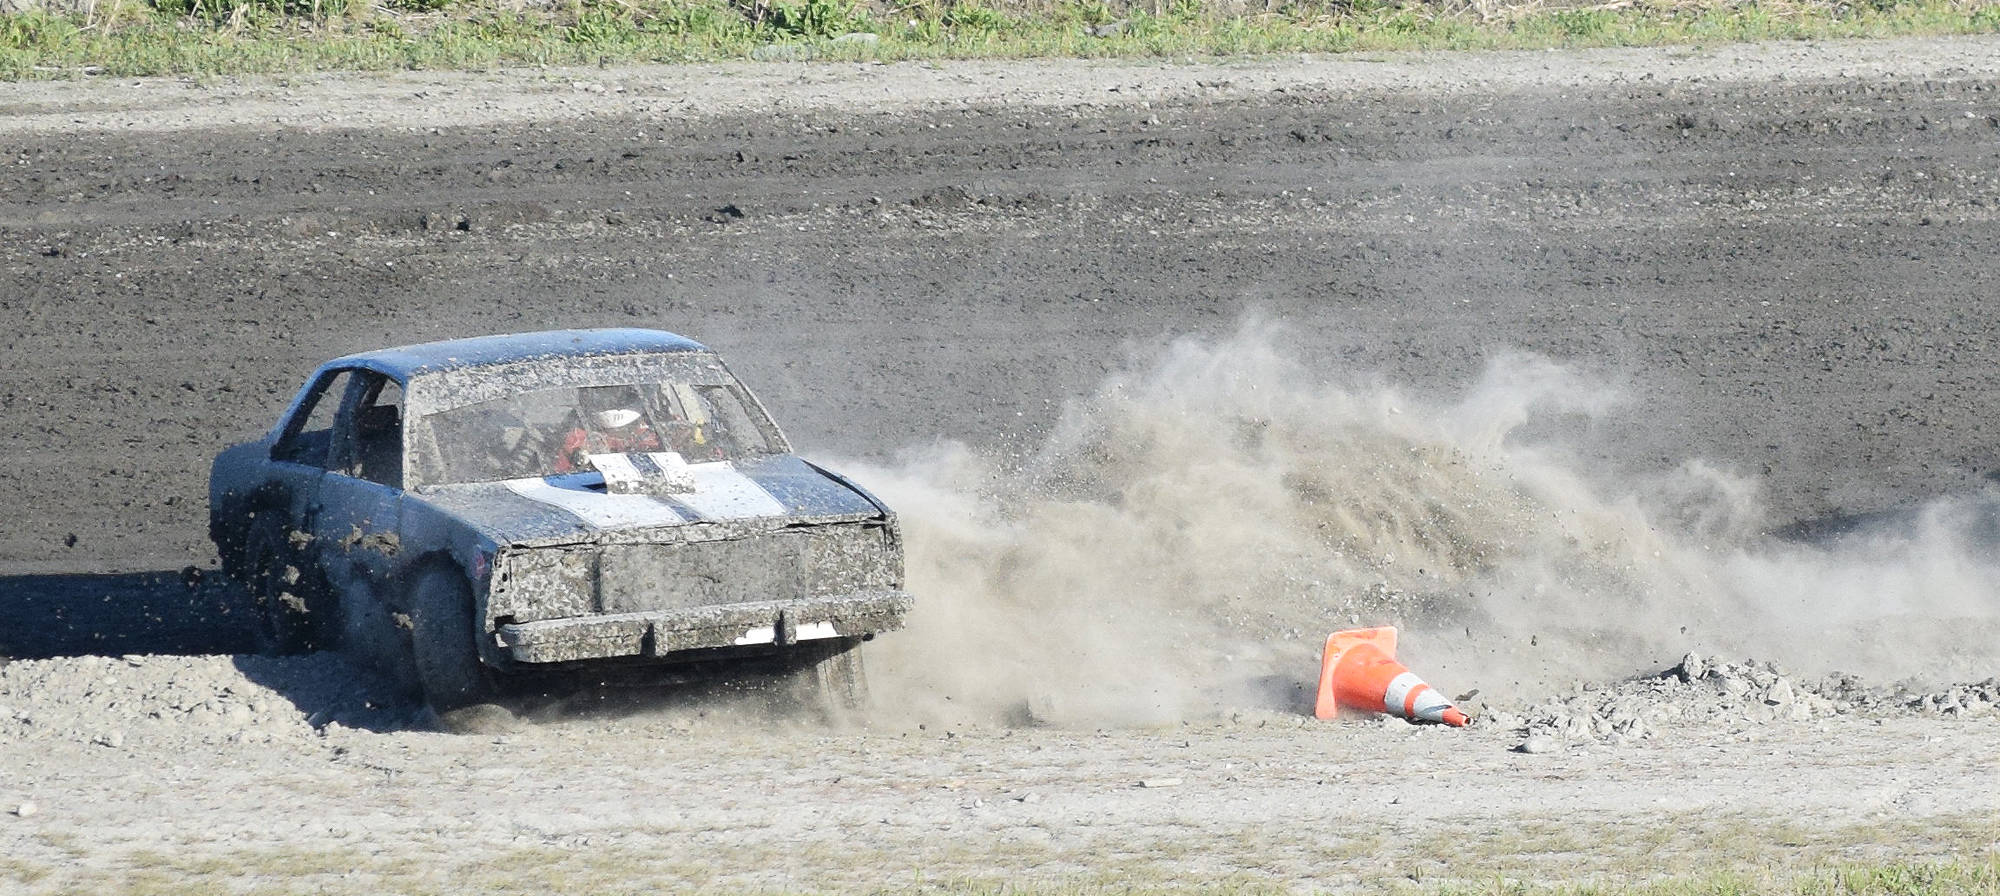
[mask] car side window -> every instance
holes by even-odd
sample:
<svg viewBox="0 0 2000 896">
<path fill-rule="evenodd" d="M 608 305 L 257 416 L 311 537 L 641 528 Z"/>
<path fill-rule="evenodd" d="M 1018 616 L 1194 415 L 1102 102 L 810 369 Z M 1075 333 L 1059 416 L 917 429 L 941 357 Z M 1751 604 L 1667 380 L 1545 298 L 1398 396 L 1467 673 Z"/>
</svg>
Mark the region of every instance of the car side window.
<svg viewBox="0 0 2000 896">
<path fill-rule="evenodd" d="M 401 385 L 381 374 L 363 373 L 351 418 L 349 453 L 343 473 L 395 488 L 402 487 L 403 438 L 402 415 L 403 391 Z"/>
<path fill-rule="evenodd" d="M 327 468 L 336 420 L 353 377 L 353 371 L 341 370 L 324 377 L 315 385 L 273 449 L 273 459 L 323 468 Z"/>
</svg>

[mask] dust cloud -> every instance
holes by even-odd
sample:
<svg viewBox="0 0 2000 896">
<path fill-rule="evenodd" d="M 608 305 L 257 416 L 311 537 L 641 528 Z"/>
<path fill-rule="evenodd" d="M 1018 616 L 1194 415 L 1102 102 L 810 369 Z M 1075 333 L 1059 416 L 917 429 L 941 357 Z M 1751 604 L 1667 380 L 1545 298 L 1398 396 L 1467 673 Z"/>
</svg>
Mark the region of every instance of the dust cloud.
<svg viewBox="0 0 2000 896">
<path fill-rule="evenodd" d="M 989 456 L 962 444 L 938 444 L 885 466 L 847 464 L 903 515 L 908 547 L 908 585 L 920 601 L 907 629 L 870 645 L 871 677 L 878 701 L 911 718 L 1071 725 L 1159 723 L 1241 710 L 1305 711 L 1311 705 L 1321 643 L 1331 629 L 1392 623 L 1405 629 L 1401 659 L 1449 695 L 1479 688 L 1488 701 L 1527 700 L 1579 682 L 1658 672 L 1689 652 L 1783 662 L 1802 672 L 1933 678 L 1989 673 L 1997 569 L 1981 556 L 1992 539 L 1978 502 L 1942 503 L 1835 538 L 1787 540 L 1766 535 L 1757 482 L 1696 458 L 1660 475 L 1615 475 L 1580 456 L 1561 434 L 1614 423 L 1621 398 L 1597 376 L 1531 355 L 1498 357 L 1464 393 L 1440 400 L 1378 383 L 1308 369 L 1283 348 L 1280 328 L 1254 321 L 1223 340 L 1183 339 L 1109 377 L 1095 393 L 1070 405 L 1046 442 L 1029 458 Z"/>
</svg>

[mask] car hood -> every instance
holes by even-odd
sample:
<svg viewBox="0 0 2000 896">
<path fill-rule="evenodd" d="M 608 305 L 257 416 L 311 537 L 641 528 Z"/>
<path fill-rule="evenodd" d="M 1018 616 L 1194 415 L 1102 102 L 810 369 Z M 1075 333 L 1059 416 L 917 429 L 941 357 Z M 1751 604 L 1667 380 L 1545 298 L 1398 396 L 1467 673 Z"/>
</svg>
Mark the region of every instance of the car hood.
<svg viewBox="0 0 2000 896">
<path fill-rule="evenodd" d="M 430 486 L 419 491 L 416 497 L 476 528 L 498 545 L 572 542 L 617 536 L 622 540 L 678 540 L 697 527 L 727 526 L 748 531 L 886 517 L 888 511 L 860 488 L 791 454 L 740 461 L 691 464 L 687 467 L 694 488 L 669 494 L 606 494 L 601 473 L 576 473 L 493 482 Z"/>
</svg>

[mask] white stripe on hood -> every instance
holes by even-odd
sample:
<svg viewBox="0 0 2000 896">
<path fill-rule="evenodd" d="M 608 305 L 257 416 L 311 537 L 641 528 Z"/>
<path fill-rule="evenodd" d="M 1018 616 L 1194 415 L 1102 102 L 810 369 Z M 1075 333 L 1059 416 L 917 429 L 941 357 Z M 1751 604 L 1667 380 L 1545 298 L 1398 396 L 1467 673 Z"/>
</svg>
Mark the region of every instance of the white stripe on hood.
<svg viewBox="0 0 2000 896">
<path fill-rule="evenodd" d="M 674 499 L 708 519 L 733 520 L 786 515 L 790 510 L 755 481 L 728 462 L 693 463 L 686 467 L 694 479 L 694 491 L 673 495 Z"/>
<path fill-rule="evenodd" d="M 517 495 L 567 512 L 600 529 L 652 526 L 673 526 L 701 520 L 727 521 L 786 515 L 790 510 L 751 478 L 726 461 L 686 465 L 685 470 L 693 476 L 693 490 L 662 496 L 639 494 L 609 494 L 596 488 L 562 487 L 542 478 L 509 480 L 504 485 Z M 687 508 L 687 514 L 677 510 L 669 500 Z M 572 483 L 583 477 L 566 476 Z"/>
<path fill-rule="evenodd" d="M 507 488 L 522 497 L 566 511 L 599 529 L 653 526 L 675 526 L 689 521 L 671 506 L 651 496 L 636 494 L 608 494 L 594 490 L 560 487 L 543 478 L 529 478 L 506 481 Z"/>
</svg>

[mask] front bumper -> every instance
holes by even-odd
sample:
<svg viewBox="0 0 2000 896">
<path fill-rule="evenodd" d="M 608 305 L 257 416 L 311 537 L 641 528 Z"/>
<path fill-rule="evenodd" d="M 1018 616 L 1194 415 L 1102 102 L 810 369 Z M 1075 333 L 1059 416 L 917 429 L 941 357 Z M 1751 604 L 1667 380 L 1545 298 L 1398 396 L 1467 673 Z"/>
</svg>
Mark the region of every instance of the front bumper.
<svg viewBox="0 0 2000 896">
<path fill-rule="evenodd" d="M 896 590 L 879 590 L 820 597 L 602 615 L 502 624 L 495 635 L 502 654 L 518 663 L 548 663 L 616 657 L 664 657 L 684 651 L 737 646 L 774 645 L 782 647 L 807 640 L 864 636 L 900 628 L 914 601 L 908 593 Z"/>
</svg>

